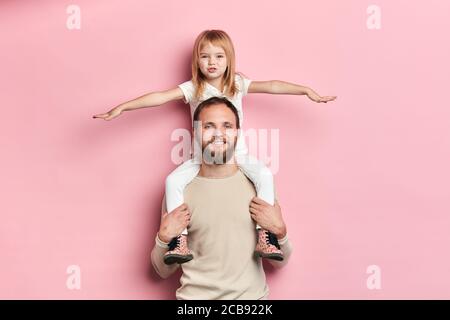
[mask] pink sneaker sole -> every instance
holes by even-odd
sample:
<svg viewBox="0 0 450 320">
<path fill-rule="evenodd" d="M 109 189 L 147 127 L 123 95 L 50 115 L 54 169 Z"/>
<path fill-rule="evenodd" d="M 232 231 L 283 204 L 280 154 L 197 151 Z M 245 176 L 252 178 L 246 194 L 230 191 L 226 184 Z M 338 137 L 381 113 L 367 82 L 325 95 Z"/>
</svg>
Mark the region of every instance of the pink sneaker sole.
<svg viewBox="0 0 450 320">
<path fill-rule="evenodd" d="M 187 262 L 193 259 L 193 255 L 192 254 L 186 255 L 173 254 L 169 254 L 169 255 L 164 256 L 164 263 L 168 265 L 170 265 L 175 263 L 182 264 Z"/>
<path fill-rule="evenodd" d="M 284 259 L 283 255 L 278 253 L 266 253 L 255 251 L 254 253 L 255 257 L 266 258 L 266 259 L 270 259 L 278 261 L 283 261 Z"/>
</svg>

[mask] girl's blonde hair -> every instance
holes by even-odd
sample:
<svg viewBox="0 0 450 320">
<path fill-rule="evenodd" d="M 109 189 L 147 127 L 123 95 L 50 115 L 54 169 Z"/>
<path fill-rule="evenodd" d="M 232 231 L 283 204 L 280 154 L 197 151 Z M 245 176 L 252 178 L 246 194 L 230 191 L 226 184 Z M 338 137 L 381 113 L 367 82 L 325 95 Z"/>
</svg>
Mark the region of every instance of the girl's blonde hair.
<svg viewBox="0 0 450 320">
<path fill-rule="evenodd" d="M 225 52 L 227 60 L 227 68 L 223 76 L 221 92 L 226 86 L 226 92 L 223 93 L 228 97 L 232 97 L 237 93 L 238 89 L 235 82 L 235 54 L 233 44 L 227 33 L 221 30 L 205 30 L 199 34 L 195 41 L 193 50 L 191 67 L 192 71 L 192 79 L 195 89 L 195 98 L 199 99 L 202 95 L 205 88 L 205 77 L 200 70 L 199 65 L 199 60 L 200 52 L 204 45 L 211 43 L 212 45 L 222 47 Z"/>
</svg>

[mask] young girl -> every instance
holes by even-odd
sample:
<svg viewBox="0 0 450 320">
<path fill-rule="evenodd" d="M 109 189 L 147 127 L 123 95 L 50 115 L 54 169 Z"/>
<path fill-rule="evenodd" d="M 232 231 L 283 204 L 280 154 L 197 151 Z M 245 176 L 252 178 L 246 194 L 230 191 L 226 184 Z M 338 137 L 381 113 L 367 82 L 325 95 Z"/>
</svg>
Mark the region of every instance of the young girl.
<svg viewBox="0 0 450 320">
<path fill-rule="evenodd" d="M 239 73 L 235 73 L 235 56 L 234 49 L 231 39 L 223 30 L 205 30 L 197 38 L 194 45 L 192 57 L 192 79 L 183 83 L 172 89 L 160 92 L 153 92 L 122 104 L 114 108 L 107 113 L 95 115 L 94 118 L 102 118 L 106 120 L 110 120 L 120 115 L 123 111 L 160 105 L 175 100 L 184 99 L 184 103 L 189 103 L 192 117 L 197 106 L 203 101 L 214 96 L 227 97 L 237 109 L 240 122 L 242 129 L 243 119 L 242 98 L 248 93 L 261 93 L 307 95 L 310 99 L 316 102 L 326 102 L 334 100 L 336 96 L 329 96 L 321 97 L 310 88 L 281 81 L 251 81 Z M 253 182 L 258 197 L 271 205 L 274 205 L 274 194 L 273 177 L 269 169 L 261 162 L 249 155 L 241 130 L 240 131 L 235 149 L 236 162 L 244 174 Z M 174 170 L 166 179 L 166 208 L 169 213 L 184 203 L 183 195 L 184 188 L 198 174 L 200 167 L 199 159 L 190 158 Z M 283 254 L 275 236 L 257 225 L 257 243 L 254 254 L 261 257 L 278 260 L 283 260 Z M 187 238 L 188 232 L 185 228 L 182 233 L 169 243 L 169 249 L 164 258 L 165 264 L 184 263 L 194 258 L 188 247 Z"/>
</svg>

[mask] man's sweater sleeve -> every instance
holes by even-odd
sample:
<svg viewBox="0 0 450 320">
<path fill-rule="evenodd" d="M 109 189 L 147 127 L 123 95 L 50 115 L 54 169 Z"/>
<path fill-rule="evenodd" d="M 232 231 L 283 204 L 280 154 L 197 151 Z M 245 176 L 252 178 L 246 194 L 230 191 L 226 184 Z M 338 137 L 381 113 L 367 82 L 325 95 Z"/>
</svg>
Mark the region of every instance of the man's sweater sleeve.
<svg viewBox="0 0 450 320">
<path fill-rule="evenodd" d="M 151 253 L 151 262 L 153 267 L 159 276 L 164 279 L 168 278 L 172 274 L 179 268 L 179 264 L 166 265 L 164 262 L 164 255 L 168 250 L 168 244 L 162 241 L 157 234 L 155 238 L 155 244 Z M 164 196 L 162 204 L 161 216 L 166 210 L 165 202 L 165 198 Z"/>
<path fill-rule="evenodd" d="M 168 278 L 172 274 L 179 268 L 179 264 L 166 265 L 164 262 L 164 255 L 168 249 L 168 244 L 160 240 L 157 233 L 155 240 L 155 244 L 153 249 L 151 253 L 151 262 L 153 267 L 159 276 L 164 279 Z"/>
<path fill-rule="evenodd" d="M 284 258 L 283 261 L 278 261 L 271 259 L 267 259 L 271 265 L 275 267 L 276 268 L 280 268 L 284 266 L 288 263 L 290 257 L 293 249 L 291 243 L 288 238 L 288 234 L 282 239 L 278 240 L 278 242 L 283 253 Z"/>
</svg>

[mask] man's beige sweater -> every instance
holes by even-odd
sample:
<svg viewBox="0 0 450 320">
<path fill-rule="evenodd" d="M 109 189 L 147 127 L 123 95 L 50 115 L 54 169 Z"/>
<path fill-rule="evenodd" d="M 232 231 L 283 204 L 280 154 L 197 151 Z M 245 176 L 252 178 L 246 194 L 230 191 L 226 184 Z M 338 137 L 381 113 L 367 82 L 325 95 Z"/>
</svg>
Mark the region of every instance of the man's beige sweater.
<svg viewBox="0 0 450 320">
<path fill-rule="evenodd" d="M 188 229 L 188 241 L 189 247 L 193 253 L 194 259 L 181 265 L 182 273 L 180 280 L 181 285 L 176 292 L 176 299 L 267 299 L 269 291 L 261 259 L 254 257 L 254 251 L 257 241 L 255 223 L 251 218 L 249 208 L 250 201 L 256 194 L 253 184 L 239 169 L 235 174 L 224 178 L 209 178 L 198 176 L 185 188 L 184 197 L 191 214 L 191 219 Z M 163 278 L 170 276 L 180 265 L 165 265 L 163 261 L 164 254 L 168 249 L 168 244 L 161 241 L 157 235 L 151 255 L 152 264 L 158 274 Z M 281 262 L 269 260 L 274 267 L 281 267 L 287 263 L 292 250 L 291 245 L 287 237 L 278 240 L 286 258 Z M 165 212 L 165 200 L 164 198 L 162 211 Z"/>
</svg>

